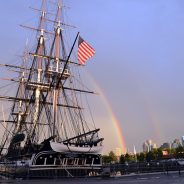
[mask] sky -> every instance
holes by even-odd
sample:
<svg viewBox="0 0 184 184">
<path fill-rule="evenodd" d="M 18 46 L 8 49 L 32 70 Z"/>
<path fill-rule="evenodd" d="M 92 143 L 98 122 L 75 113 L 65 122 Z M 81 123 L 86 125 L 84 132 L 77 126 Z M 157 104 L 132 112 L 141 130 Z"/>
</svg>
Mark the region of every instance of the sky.
<svg viewBox="0 0 184 184">
<path fill-rule="evenodd" d="M 141 151 L 143 142 L 150 138 L 160 146 L 163 142 L 169 142 L 184 135 L 184 33 L 184 0 L 92 0 L 65 0 L 65 4 L 70 7 L 67 13 L 67 18 L 71 24 L 75 25 L 84 39 L 88 41 L 96 50 L 96 54 L 87 64 L 87 70 L 95 83 L 100 89 L 101 95 L 105 96 L 121 126 L 123 135 L 128 149 L 132 152 L 134 144 L 138 151 Z M 7 63 L 13 62 L 16 54 L 21 53 L 25 45 L 27 31 L 17 26 L 20 24 L 29 24 L 36 15 L 28 6 L 40 7 L 40 0 L 25 0 L 9 1 L 1 1 L 0 12 L 0 62 Z M 107 150 L 120 146 L 116 143 L 117 133 L 114 128 L 107 112 L 107 105 L 101 99 L 96 107 L 95 117 L 99 122 L 106 141 Z M 107 136 L 111 133 L 111 137 Z"/>
</svg>

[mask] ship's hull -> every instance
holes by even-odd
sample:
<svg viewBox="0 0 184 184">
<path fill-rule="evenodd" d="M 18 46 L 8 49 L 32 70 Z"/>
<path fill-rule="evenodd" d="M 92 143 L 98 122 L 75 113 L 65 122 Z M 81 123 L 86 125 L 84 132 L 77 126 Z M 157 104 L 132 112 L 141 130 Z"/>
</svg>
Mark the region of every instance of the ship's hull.
<svg viewBox="0 0 184 184">
<path fill-rule="evenodd" d="M 3 175 L 7 177 L 20 178 L 52 178 L 79 177 L 98 176 L 101 174 L 102 170 L 102 160 L 100 155 L 98 154 L 82 154 L 76 153 L 78 154 L 72 153 L 59 153 L 51 151 L 43 151 L 45 152 L 40 152 L 34 155 L 33 154 L 31 159 L 25 160 L 21 160 L 2 162 L 0 165 L 0 171 L 1 175 Z"/>
</svg>

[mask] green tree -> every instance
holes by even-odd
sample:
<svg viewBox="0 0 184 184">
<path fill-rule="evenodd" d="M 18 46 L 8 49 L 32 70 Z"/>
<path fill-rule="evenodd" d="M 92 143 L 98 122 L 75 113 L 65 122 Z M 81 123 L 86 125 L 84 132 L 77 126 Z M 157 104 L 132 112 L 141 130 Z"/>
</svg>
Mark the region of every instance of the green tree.
<svg viewBox="0 0 184 184">
<path fill-rule="evenodd" d="M 175 154 L 175 149 L 173 148 L 169 148 L 171 149 L 166 149 L 167 152 L 168 150 L 168 154 Z"/>
<path fill-rule="evenodd" d="M 110 151 L 109 154 L 109 156 L 111 160 L 111 163 L 113 161 L 117 161 L 117 158 L 114 152 L 112 151 Z"/>
<path fill-rule="evenodd" d="M 162 148 L 157 148 L 159 149 L 154 149 L 152 150 L 154 157 L 153 155 L 154 159 L 155 160 L 161 160 L 163 156 Z"/>
<path fill-rule="evenodd" d="M 125 162 L 125 157 L 126 156 L 122 155 L 121 154 L 119 162 L 120 164 L 124 164 Z"/>
<path fill-rule="evenodd" d="M 158 148 L 157 151 L 157 159 L 160 160 L 163 158 L 163 150 L 160 148 Z"/>
<path fill-rule="evenodd" d="M 148 151 L 150 152 L 146 153 L 146 161 L 149 162 L 152 160 L 155 160 L 156 157 L 154 151 Z"/>
<path fill-rule="evenodd" d="M 184 147 L 180 146 L 175 149 L 176 158 L 183 158 L 184 156 Z"/>
<path fill-rule="evenodd" d="M 104 164 L 107 164 L 111 162 L 111 158 L 107 155 L 103 155 L 102 158 Z"/>
<path fill-rule="evenodd" d="M 132 160 L 132 158 L 130 154 L 126 153 L 125 156 L 125 161 L 128 162 Z"/>
<path fill-rule="evenodd" d="M 117 158 L 114 152 L 112 151 L 110 151 L 108 155 L 103 155 L 102 157 L 104 165 L 105 164 L 112 163 L 110 162 L 117 161 Z"/>
<path fill-rule="evenodd" d="M 143 152 L 141 152 L 141 153 L 137 155 L 137 160 L 140 162 L 142 162 L 146 160 L 146 154 Z"/>
</svg>

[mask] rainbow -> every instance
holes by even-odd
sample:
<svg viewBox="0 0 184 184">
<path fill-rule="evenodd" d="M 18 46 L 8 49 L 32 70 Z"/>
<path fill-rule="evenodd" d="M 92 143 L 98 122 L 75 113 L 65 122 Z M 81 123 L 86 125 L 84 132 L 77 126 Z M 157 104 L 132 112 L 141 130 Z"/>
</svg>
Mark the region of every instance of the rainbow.
<svg viewBox="0 0 184 184">
<path fill-rule="evenodd" d="M 123 155 L 124 154 L 126 153 L 126 149 L 125 138 L 124 138 L 121 124 L 113 111 L 113 110 L 105 94 L 96 81 L 88 71 L 86 71 L 87 75 L 90 79 L 91 80 L 93 85 L 94 85 L 96 92 L 97 90 L 99 94 L 100 92 L 100 97 L 108 113 L 110 119 L 112 123 L 117 134 L 118 142 L 119 145 L 121 149 Z"/>
<path fill-rule="evenodd" d="M 102 92 L 99 94 L 102 94 L 101 97 L 107 110 L 110 113 L 108 113 L 111 119 L 111 123 L 112 122 L 117 133 L 119 144 L 123 154 L 127 153 L 126 152 L 126 149 L 125 138 L 124 138 L 121 124 L 113 111 L 113 110 L 103 91 L 101 90 L 103 89 L 98 88 L 98 91 Z"/>
<path fill-rule="evenodd" d="M 151 121 L 150 125 L 154 128 L 153 129 L 155 135 L 154 137 L 155 139 L 164 141 L 165 139 L 164 131 L 162 131 L 161 126 L 160 127 L 161 123 L 157 113 L 156 112 L 149 103 L 151 101 L 148 97 L 144 96 L 144 97 L 141 98 L 144 99 L 145 109 L 145 110 L 147 113 L 150 119 L 150 123 Z"/>
</svg>

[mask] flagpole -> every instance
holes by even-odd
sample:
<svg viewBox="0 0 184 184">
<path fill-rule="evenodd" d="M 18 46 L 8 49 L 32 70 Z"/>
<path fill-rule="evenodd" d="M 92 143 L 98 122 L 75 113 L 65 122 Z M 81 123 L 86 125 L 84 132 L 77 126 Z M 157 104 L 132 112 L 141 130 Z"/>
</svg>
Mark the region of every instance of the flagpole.
<svg viewBox="0 0 184 184">
<path fill-rule="evenodd" d="M 79 32 L 78 32 L 73 44 L 69 54 L 68 56 L 65 64 L 63 70 L 59 79 L 56 86 L 59 86 L 59 84 L 61 80 L 65 70 L 67 66 L 71 55 L 77 40 L 78 36 L 79 36 Z"/>
</svg>

